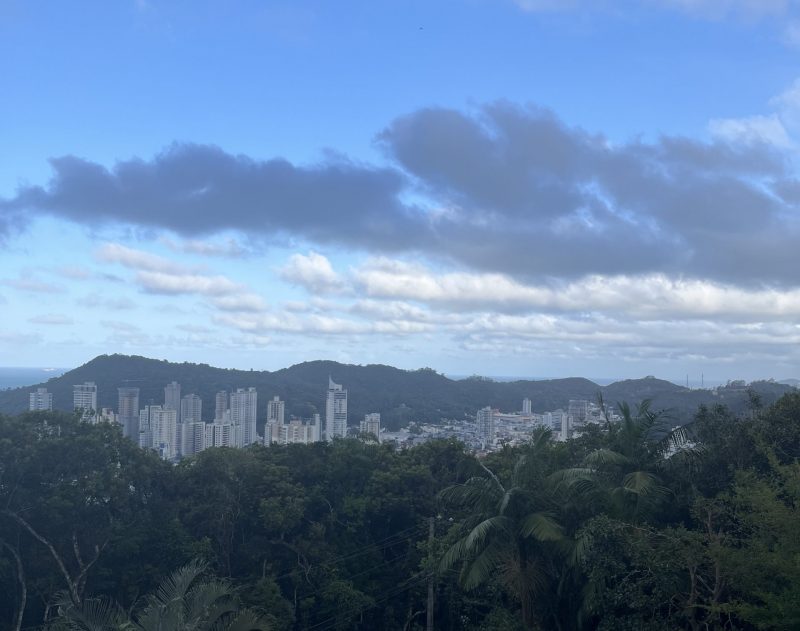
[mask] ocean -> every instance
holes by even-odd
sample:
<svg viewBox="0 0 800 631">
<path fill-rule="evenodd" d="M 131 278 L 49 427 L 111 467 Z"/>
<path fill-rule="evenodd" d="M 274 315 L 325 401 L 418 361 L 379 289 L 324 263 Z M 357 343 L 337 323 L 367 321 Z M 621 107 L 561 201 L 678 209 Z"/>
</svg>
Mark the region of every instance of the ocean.
<svg viewBox="0 0 800 631">
<path fill-rule="evenodd" d="M 66 368 L 34 367 L 0 367 L 0 389 L 5 389 L 29 386 L 45 382 L 49 379 L 60 376 L 70 369 Z"/>
</svg>

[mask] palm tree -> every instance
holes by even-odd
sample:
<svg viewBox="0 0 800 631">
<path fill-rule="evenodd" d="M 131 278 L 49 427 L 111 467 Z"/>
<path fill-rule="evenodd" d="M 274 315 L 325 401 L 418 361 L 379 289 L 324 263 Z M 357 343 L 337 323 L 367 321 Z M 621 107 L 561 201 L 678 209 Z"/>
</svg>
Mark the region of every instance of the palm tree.
<svg viewBox="0 0 800 631">
<path fill-rule="evenodd" d="M 543 544 L 562 540 L 562 529 L 556 518 L 555 511 L 556 506 L 546 487 L 543 463 L 552 438 L 548 429 L 535 433 L 530 449 L 516 461 L 509 481 L 506 485 L 490 470 L 480 462 L 485 475 L 472 477 L 463 484 L 451 486 L 443 491 L 440 496 L 445 506 L 466 511 L 458 540 L 451 545 L 440 561 L 440 572 L 461 564 L 459 581 L 465 589 L 472 589 L 494 578 L 521 604 L 523 625 L 532 629 L 535 622 L 534 606 L 537 597 L 543 592 L 547 582 L 547 558 L 552 555 L 552 547 Z"/>
<path fill-rule="evenodd" d="M 649 515 L 669 491 L 661 482 L 661 475 L 672 467 L 690 465 L 702 451 L 702 447 L 692 443 L 686 426 L 674 426 L 672 420 L 664 411 L 653 412 L 650 400 L 645 400 L 638 406 L 635 415 L 627 403 L 618 403 L 622 418 L 619 424 L 608 423 L 608 447 L 593 450 L 585 457 L 581 466 L 560 471 L 551 476 L 552 480 L 578 492 L 585 501 L 599 500 L 605 505 L 610 515 L 631 522 L 636 522 Z"/>
<path fill-rule="evenodd" d="M 207 564 L 195 560 L 165 578 L 154 593 L 147 596 L 139 612 L 131 619 L 116 602 L 103 598 L 87 599 L 77 606 L 65 595 L 58 604 L 58 619 L 48 627 L 54 631 L 269 631 L 269 625 L 262 615 L 250 609 L 241 607 L 235 589 L 228 581 L 215 578 L 200 579 L 207 569 Z"/>
</svg>

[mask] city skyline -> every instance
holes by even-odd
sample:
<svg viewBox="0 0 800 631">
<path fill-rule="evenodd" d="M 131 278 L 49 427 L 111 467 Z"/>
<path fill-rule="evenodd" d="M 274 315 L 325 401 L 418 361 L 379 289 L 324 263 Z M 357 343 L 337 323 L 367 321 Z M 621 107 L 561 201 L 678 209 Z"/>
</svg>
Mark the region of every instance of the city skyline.
<svg viewBox="0 0 800 631">
<path fill-rule="evenodd" d="M 0 126 L 7 148 L 0 157 L 0 355 L 9 366 L 78 366 L 98 354 L 120 352 L 239 368 L 274 369 L 313 359 L 423 367 L 450 374 L 638 377 L 651 374 L 674 381 L 800 377 L 800 280 L 795 249 L 800 239 L 800 184 L 795 163 L 800 127 L 800 82 L 795 61 L 800 39 L 800 7 L 794 2 L 627 0 L 619 3 L 522 0 L 385 3 L 379 8 L 351 2 L 202 3 L 192 6 L 134 1 L 91 4 L 92 10 L 14 2 L 0 6 L 0 57 L 5 79 Z"/>
</svg>

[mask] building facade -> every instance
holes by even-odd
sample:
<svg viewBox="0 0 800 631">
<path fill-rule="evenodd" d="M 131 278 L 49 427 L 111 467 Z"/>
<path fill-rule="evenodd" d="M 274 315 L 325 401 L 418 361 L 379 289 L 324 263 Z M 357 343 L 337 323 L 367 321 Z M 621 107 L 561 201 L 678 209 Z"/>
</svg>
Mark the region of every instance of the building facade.
<svg viewBox="0 0 800 631">
<path fill-rule="evenodd" d="M 137 441 L 139 437 L 139 387 L 120 387 L 118 390 L 118 421 L 122 426 L 124 436 L 133 440 Z"/>
<path fill-rule="evenodd" d="M 29 394 L 29 411 L 52 411 L 53 407 L 53 395 L 45 388 L 38 388 Z"/>
<path fill-rule="evenodd" d="M 477 439 L 485 448 L 494 444 L 495 436 L 495 431 L 494 412 L 492 408 L 487 406 L 478 410 L 476 418 L 477 424 Z"/>
<path fill-rule="evenodd" d="M 366 434 L 370 434 L 374 436 L 377 442 L 381 443 L 380 426 L 381 417 L 379 413 L 370 413 L 365 415 L 364 419 L 361 423 L 360 428 L 360 432 L 362 435 Z"/>
<path fill-rule="evenodd" d="M 97 385 L 93 382 L 87 382 L 73 386 L 73 409 L 76 411 L 81 410 L 81 419 L 85 421 L 93 421 L 97 420 L 98 409 L 97 404 Z"/>
<path fill-rule="evenodd" d="M 230 400 L 230 416 L 231 422 L 237 429 L 237 446 L 244 447 L 257 441 L 256 425 L 257 415 L 257 394 L 256 389 L 251 387 L 246 389 L 239 388 L 235 392 L 231 393 Z"/>
<path fill-rule="evenodd" d="M 347 432 L 347 390 L 343 388 L 341 384 L 336 384 L 329 376 L 329 385 L 326 398 L 326 410 L 325 437 L 328 442 L 333 441 L 335 437 L 345 437 Z"/>
<path fill-rule="evenodd" d="M 163 409 L 175 410 L 177 415 L 177 422 L 181 422 L 181 385 L 174 381 L 164 387 L 164 402 Z"/>
<path fill-rule="evenodd" d="M 274 421 L 281 425 L 283 425 L 285 421 L 285 402 L 280 400 L 279 396 L 274 396 L 273 399 L 268 402 L 267 407 L 267 422 Z"/>
<path fill-rule="evenodd" d="M 187 423 L 192 423 L 201 422 L 202 418 L 202 400 L 197 394 L 190 394 L 182 397 L 180 407 L 180 422 Z"/>
</svg>

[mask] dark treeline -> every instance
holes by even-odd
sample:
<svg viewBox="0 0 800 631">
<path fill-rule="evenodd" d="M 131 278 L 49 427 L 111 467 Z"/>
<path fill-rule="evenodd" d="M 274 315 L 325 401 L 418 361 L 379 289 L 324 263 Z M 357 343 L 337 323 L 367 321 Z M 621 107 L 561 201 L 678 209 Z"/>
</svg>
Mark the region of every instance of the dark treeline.
<svg viewBox="0 0 800 631">
<path fill-rule="evenodd" d="M 669 417 L 646 405 L 623 409 L 623 422 L 589 430 L 579 439 L 557 444 L 545 430 L 534 433 L 529 444 L 494 453 L 479 461 L 456 442 L 434 442 L 406 451 L 350 440 L 307 446 L 208 450 L 173 467 L 122 438 L 116 427 L 85 425 L 58 411 L 0 418 L 0 628 L 28 629 L 66 622 L 69 611 L 129 619 L 168 575 L 185 566 L 235 589 L 237 605 L 261 613 L 273 629 L 425 629 L 428 580 L 435 584 L 435 629 L 791 629 L 800 627 L 800 539 L 797 535 L 800 487 L 800 394 L 789 394 L 770 407 L 739 418 L 723 407 L 700 409 L 691 425 L 675 429 Z M 118 622 L 104 627 L 76 626 L 63 628 L 134 628 Z"/>
</svg>

